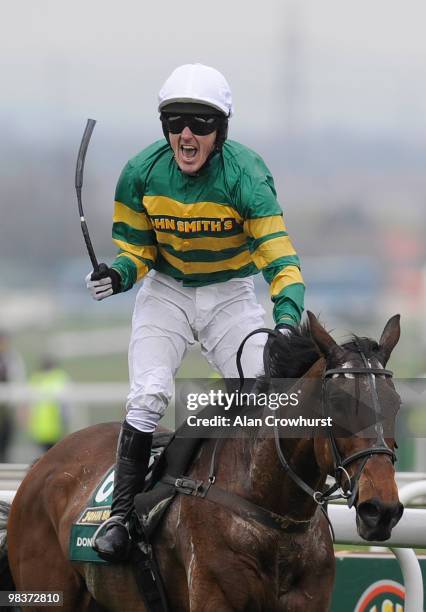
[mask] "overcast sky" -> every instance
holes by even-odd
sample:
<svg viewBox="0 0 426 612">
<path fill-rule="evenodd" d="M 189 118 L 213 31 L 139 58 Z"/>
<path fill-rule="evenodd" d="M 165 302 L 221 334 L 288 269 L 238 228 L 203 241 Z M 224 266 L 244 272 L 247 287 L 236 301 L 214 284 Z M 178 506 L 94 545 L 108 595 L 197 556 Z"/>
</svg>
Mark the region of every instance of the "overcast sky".
<svg viewBox="0 0 426 612">
<path fill-rule="evenodd" d="M 264 0 L 260 3 L 237 0 L 216 0 L 212 3 L 126 0 L 112 2 L 103 0 L 15 0 L 3 3 L 0 29 L 2 102 L 1 125 L 4 132 L 50 138 L 76 129 L 79 133 L 87 116 L 94 116 L 112 129 L 148 126 L 159 129 L 156 117 L 156 97 L 159 87 L 174 67 L 182 63 L 198 61 L 217 67 L 226 75 L 233 91 L 236 111 L 233 123 L 238 132 L 249 123 L 255 130 L 267 132 L 290 116 L 307 130 L 328 127 L 365 132 L 405 133 L 424 142 L 426 130 L 426 84 L 425 73 L 426 51 L 426 2 L 422 0 L 356 0 Z"/>
</svg>

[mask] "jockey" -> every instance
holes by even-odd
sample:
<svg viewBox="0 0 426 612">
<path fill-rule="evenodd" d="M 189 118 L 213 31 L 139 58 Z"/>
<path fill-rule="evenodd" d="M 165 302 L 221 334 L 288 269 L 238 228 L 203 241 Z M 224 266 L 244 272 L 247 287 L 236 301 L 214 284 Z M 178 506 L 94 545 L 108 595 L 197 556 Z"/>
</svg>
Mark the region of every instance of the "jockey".
<svg viewBox="0 0 426 612">
<path fill-rule="evenodd" d="M 153 433 L 172 396 L 174 377 L 189 345 L 198 340 L 209 363 L 225 378 L 237 378 L 235 356 L 240 343 L 248 333 L 264 325 L 264 309 L 257 303 L 252 276 L 261 270 L 270 287 L 275 324 L 286 334 L 299 323 L 303 309 L 304 288 L 298 257 L 288 236 L 270 172 L 257 153 L 234 141 L 227 140 L 228 123 L 233 111 L 231 91 L 221 72 L 201 64 L 187 64 L 175 69 L 159 92 L 159 113 L 165 138 L 149 146 L 127 163 L 118 181 L 113 222 L 113 240 L 120 250 L 111 267 L 101 264 L 99 273 L 89 273 L 86 279 L 87 287 L 95 301 L 126 291 L 143 278 L 144 282 L 136 297 L 129 350 L 130 391 L 118 444 L 111 521 L 96 541 L 95 549 L 105 560 L 123 560 L 127 555 L 129 536 L 124 518 L 132 506 L 134 495 L 142 489 L 147 469 Z M 262 373 L 265 336 L 257 334 L 247 342 L 242 364 L 247 378 Z"/>
</svg>

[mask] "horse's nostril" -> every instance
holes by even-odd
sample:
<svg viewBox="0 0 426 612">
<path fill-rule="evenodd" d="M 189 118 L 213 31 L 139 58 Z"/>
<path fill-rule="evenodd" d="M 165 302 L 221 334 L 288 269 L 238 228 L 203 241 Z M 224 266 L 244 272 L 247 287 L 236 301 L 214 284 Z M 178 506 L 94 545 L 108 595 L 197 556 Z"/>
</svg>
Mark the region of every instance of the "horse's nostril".
<svg viewBox="0 0 426 612">
<path fill-rule="evenodd" d="M 362 502 L 357 509 L 357 513 L 359 517 L 367 527 L 373 528 L 378 526 L 380 524 L 384 525 L 388 523 L 394 526 L 398 523 L 403 513 L 404 507 L 400 502 L 392 504 L 383 503 L 377 500 L 369 500 L 371 501 Z"/>
<path fill-rule="evenodd" d="M 380 509 L 376 503 L 372 502 L 362 502 L 358 507 L 358 513 L 362 519 L 365 524 L 372 527 L 378 524 L 381 517 L 381 513 Z"/>
</svg>

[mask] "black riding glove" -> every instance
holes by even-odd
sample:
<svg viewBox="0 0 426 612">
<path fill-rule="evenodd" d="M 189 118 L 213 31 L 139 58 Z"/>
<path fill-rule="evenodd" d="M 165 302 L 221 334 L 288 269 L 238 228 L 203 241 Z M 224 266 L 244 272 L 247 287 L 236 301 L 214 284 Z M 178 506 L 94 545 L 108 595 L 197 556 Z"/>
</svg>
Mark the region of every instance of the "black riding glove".
<svg viewBox="0 0 426 612">
<path fill-rule="evenodd" d="M 115 269 L 108 267 L 105 263 L 101 263 L 97 272 L 93 272 L 88 274 L 85 279 L 87 288 L 95 300 L 99 301 L 114 294 L 121 292 L 121 278 L 119 273 Z"/>
</svg>

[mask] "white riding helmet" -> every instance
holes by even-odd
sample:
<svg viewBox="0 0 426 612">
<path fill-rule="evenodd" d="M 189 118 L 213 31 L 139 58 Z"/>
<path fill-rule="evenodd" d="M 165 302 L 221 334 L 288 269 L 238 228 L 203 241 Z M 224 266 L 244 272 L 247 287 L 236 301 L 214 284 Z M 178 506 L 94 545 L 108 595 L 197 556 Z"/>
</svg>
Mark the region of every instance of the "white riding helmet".
<svg viewBox="0 0 426 612">
<path fill-rule="evenodd" d="M 230 117 L 233 113 L 232 97 L 229 85 L 223 75 L 214 68 L 197 63 L 198 64 L 185 64 L 175 69 L 162 87 L 159 93 L 159 111 L 161 112 L 167 105 L 175 103 L 196 103 L 206 105 L 222 112 L 226 117 Z"/>
</svg>

